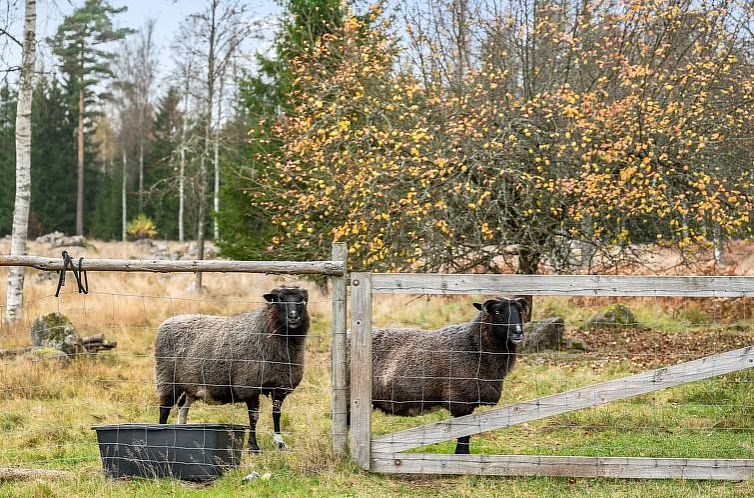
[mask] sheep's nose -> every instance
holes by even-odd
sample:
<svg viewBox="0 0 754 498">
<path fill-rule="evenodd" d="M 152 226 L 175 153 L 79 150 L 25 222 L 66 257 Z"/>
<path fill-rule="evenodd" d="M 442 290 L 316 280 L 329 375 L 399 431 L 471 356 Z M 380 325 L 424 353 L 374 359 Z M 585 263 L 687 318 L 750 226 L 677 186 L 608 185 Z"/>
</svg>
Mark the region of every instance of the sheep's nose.
<svg viewBox="0 0 754 498">
<path fill-rule="evenodd" d="M 522 325 L 518 324 L 514 327 L 514 330 L 516 334 L 520 334 L 523 333 Z"/>
<path fill-rule="evenodd" d="M 299 312 L 295 310 L 291 310 L 289 313 L 289 316 L 292 318 L 298 318 Z"/>
</svg>

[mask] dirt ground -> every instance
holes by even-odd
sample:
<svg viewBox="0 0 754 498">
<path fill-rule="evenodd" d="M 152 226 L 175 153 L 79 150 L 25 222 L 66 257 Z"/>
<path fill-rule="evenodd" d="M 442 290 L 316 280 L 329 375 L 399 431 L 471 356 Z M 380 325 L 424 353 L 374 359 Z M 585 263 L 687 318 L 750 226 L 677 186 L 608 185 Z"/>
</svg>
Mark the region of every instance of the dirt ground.
<svg viewBox="0 0 754 498">
<path fill-rule="evenodd" d="M 626 328 L 618 330 L 602 329 L 587 331 L 579 329 L 570 329 L 565 332 L 565 337 L 581 339 L 590 349 L 585 353 L 575 353 L 571 356 L 582 354 L 581 360 L 602 363 L 618 360 L 628 361 L 639 367 L 653 367 L 678 363 L 751 345 L 752 335 L 750 330 L 735 326 L 728 328 L 710 328 L 677 332 L 658 331 L 645 328 Z"/>
</svg>

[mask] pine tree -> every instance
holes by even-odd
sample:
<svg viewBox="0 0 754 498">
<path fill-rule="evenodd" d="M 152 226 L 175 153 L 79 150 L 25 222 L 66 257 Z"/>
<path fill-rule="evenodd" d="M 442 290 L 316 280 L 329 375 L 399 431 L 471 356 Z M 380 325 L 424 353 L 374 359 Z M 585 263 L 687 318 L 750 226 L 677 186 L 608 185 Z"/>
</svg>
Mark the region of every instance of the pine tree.
<svg viewBox="0 0 754 498">
<path fill-rule="evenodd" d="M 16 96 L 7 83 L 0 88 L 0 236 L 4 236 L 10 233 L 13 213 L 13 202 L 15 186 L 15 126 L 16 104 Z"/>
<path fill-rule="evenodd" d="M 178 166 L 181 128 L 184 119 L 180 107 L 182 96 L 177 88 L 171 86 L 168 91 L 159 102 L 153 125 L 153 139 L 148 147 L 150 153 L 146 160 L 152 167 L 146 173 L 145 181 L 148 188 L 148 194 L 145 206 L 145 212 L 157 225 L 160 235 L 167 238 L 174 239 L 178 238 L 177 214 L 178 210 L 178 189 L 175 172 Z"/>
<path fill-rule="evenodd" d="M 126 10 L 126 7 L 114 8 L 105 0 L 87 0 L 84 6 L 78 9 L 64 19 L 55 36 L 50 40 L 55 54 L 60 58 L 63 72 L 67 80 L 67 86 L 77 103 L 77 190 L 76 213 L 76 233 L 84 234 L 84 204 L 85 190 L 84 186 L 85 166 L 85 137 L 91 126 L 91 106 L 93 102 L 95 85 L 102 79 L 113 76 L 109 64 L 115 55 L 102 49 L 101 45 L 122 39 L 134 30 L 127 29 L 113 29 L 112 17 Z"/>
<path fill-rule="evenodd" d="M 76 177 L 74 173 L 76 165 L 75 144 L 72 140 L 76 133 L 76 117 L 70 113 L 66 92 L 57 81 L 40 78 L 36 84 L 32 106 L 32 157 L 31 161 L 32 177 L 32 195 L 30 223 L 32 229 L 30 236 L 46 233 L 56 230 L 71 234 L 75 228 L 75 211 L 70 208 L 76 203 Z"/>
</svg>

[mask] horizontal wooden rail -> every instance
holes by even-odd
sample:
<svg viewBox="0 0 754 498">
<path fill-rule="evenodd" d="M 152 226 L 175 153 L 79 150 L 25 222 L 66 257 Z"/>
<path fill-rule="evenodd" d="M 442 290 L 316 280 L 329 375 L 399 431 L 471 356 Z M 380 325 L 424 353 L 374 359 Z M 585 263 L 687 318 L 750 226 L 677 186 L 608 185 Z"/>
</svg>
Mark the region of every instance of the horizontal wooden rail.
<svg viewBox="0 0 754 498">
<path fill-rule="evenodd" d="M 754 367 L 754 346 L 751 346 L 642 373 L 506 406 L 426 425 L 379 437 L 372 441 L 371 452 L 398 452 L 492 430 L 510 427 L 523 423 L 563 414 L 665 389 Z"/>
<path fill-rule="evenodd" d="M 650 297 L 754 297 L 754 277 L 738 276 L 644 276 L 556 275 L 446 274 L 423 274 L 375 273 L 372 278 L 372 292 L 376 294 L 392 293 L 407 294 L 512 294 L 558 296 L 594 296 L 617 297 L 625 296 Z"/>
<path fill-rule="evenodd" d="M 97 259 L 83 258 L 82 269 L 88 271 L 154 272 L 159 273 L 184 272 L 222 272 L 280 274 L 315 274 L 335 276 L 344 276 L 344 261 L 310 261 L 306 262 L 290 261 L 237 261 L 215 260 L 190 260 L 182 261 L 160 260 L 135 260 Z M 17 266 L 32 267 L 40 270 L 53 271 L 59 271 L 63 269 L 63 258 L 52 258 L 33 256 L 0 256 L 0 266 Z M 73 258 L 75 264 L 78 268 L 78 258 Z"/>
<path fill-rule="evenodd" d="M 734 480 L 744 480 L 754 478 L 754 459 L 657 458 L 623 457 L 544 456 L 536 455 L 465 455 L 414 453 L 408 454 L 372 453 L 371 470 L 376 472 L 410 474 L 462 474 L 524 476 L 602 477 L 611 478 Z"/>
</svg>

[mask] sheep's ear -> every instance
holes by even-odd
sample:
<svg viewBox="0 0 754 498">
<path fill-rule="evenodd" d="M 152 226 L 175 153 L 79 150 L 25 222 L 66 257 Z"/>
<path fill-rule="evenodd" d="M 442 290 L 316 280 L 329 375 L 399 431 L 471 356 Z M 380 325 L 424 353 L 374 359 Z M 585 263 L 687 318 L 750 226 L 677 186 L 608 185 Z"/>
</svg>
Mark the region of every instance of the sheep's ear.
<svg viewBox="0 0 754 498">
<path fill-rule="evenodd" d="M 483 310 L 489 312 L 490 307 L 494 304 L 497 304 L 501 301 L 498 299 L 487 299 L 482 306 Z"/>
<path fill-rule="evenodd" d="M 477 309 L 482 310 L 486 312 L 489 312 L 490 307 L 498 302 L 498 300 L 494 299 L 489 299 L 485 301 L 484 302 L 484 303 L 478 306 L 476 306 L 479 303 L 475 303 L 475 305 Z"/>
<path fill-rule="evenodd" d="M 529 309 L 529 304 L 527 300 L 524 298 L 517 298 L 513 300 L 518 303 L 521 307 L 524 313 L 528 313 L 530 308 Z"/>
<path fill-rule="evenodd" d="M 477 309 L 481 311 L 482 309 L 482 304 L 477 302 L 473 303 L 473 305 L 476 309 Z"/>
<path fill-rule="evenodd" d="M 268 293 L 263 295 L 263 297 L 268 303 L 272 303 L 278 300 L 278 294 L 276 293 Z"/>
</svg>

